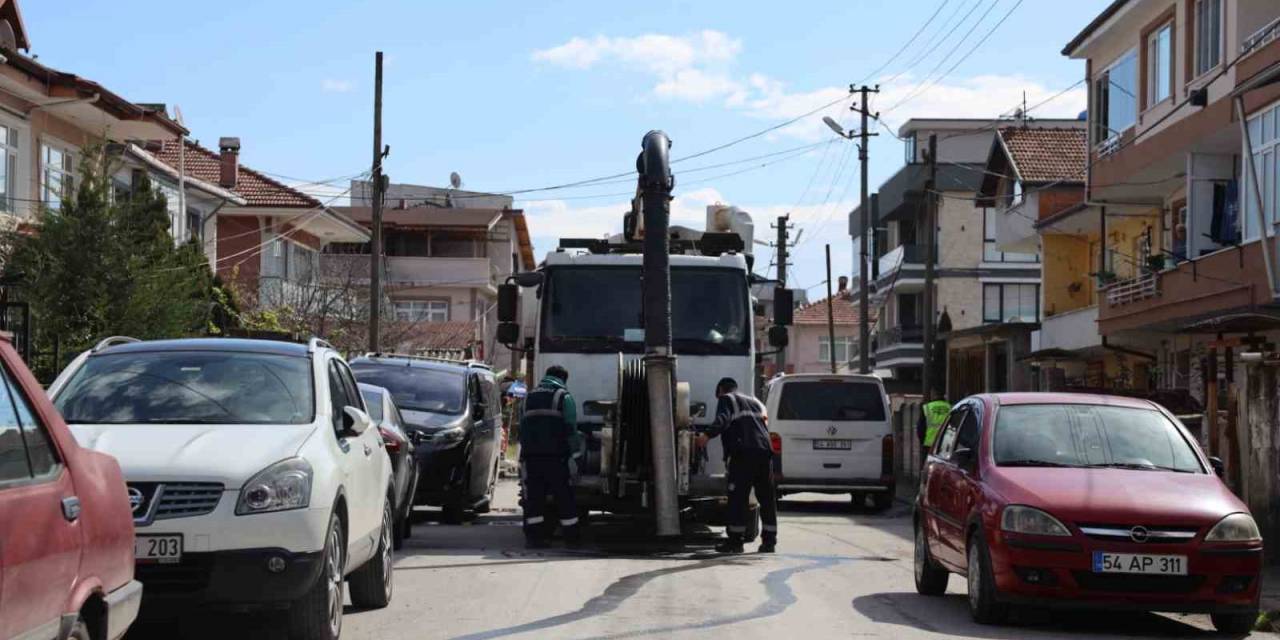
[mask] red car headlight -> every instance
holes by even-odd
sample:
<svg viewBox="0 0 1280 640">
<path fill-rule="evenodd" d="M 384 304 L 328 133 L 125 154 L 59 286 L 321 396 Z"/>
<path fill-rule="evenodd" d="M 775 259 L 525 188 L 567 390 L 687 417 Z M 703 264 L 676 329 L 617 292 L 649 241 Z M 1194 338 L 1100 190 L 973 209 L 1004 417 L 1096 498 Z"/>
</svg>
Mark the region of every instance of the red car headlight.
<svg viewBox="0 0 1280 640">
<path fill-rule="evenodd" d="M 1001 530 L 1008 532 L 1033 535 L 1054 536 L 1071 536 L 1070 532 L 1062 522 L 1042 510 L 1020 505 L 1011 505 L 1005 507 L 1001 515 Z"/>
<path fill-rule="evenodd" d="M 1260 542 L 1262 537 L 1254 519 L 1248 513 L 1235 513 L 1225 517 L 1212 527 L 1205 537 L 1205 542 Z"/>
</svg>

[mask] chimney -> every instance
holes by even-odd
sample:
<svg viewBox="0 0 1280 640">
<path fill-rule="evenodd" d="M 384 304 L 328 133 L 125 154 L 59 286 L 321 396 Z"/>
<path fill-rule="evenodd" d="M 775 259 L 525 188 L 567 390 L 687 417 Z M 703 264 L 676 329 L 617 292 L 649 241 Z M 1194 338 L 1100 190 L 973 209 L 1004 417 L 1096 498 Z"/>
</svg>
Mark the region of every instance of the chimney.
<svg viewBox="0 0 1280 640">
<path fill-rule="evenodd" d="M 219 182 L 220 186 L 233 190 L 237 186 L 238 170 L 238 158 L 241 145 L 239 137 L 220 137 L 219 142 L 219 151 L 221 159 L 220 176 Z"/>
<path fill-rule="evenodd" d="M 838 276 L 838 289 L 837 293 L 844 293 L 847 289 L 849 280 L 847 276 Z"/>
</svg>

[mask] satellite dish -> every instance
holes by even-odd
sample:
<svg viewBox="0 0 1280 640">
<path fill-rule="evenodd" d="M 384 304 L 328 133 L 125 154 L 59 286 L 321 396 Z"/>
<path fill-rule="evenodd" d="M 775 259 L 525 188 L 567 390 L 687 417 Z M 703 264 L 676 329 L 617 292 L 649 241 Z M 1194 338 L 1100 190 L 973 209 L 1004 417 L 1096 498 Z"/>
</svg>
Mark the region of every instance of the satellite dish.
<svg viewBox="0 0 1280 640">
<path fill-rule="evenodd" d="M 453 189 L 459 189 L 462 185 L 462 181 L 461 177 L 459 173 L 455 171 L 450 173 L 450 184 Z"/>
<path fill-rule="evenodd" d="M 0 20 L 0 47 L 13 51 L 17 51 L 16 33 L 11 23 L 7 20 Z"/>
</svg>

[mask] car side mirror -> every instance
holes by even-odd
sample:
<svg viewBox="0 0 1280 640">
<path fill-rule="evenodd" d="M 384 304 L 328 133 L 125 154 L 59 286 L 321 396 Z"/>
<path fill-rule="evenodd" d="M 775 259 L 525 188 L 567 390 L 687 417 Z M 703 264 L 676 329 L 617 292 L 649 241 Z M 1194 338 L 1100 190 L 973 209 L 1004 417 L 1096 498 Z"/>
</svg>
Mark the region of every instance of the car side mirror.
<svg viewBox="0 0 1280 640">
<path fill-rule="evenodd" d="M 965 469 L 972 469 L 977 461 L 976 451 L 967 447 L 959 446 L 952 451 L 951 460 L 958 466 Z"/>
<path fill-rule="evenodd" d="M 1223 460 L 1219 457 L 1215 456 L 1211 456 L 1208 460 L 1215 474 L 1220 477 L 1225 477 L 1226 470 Z"/>
<path fill-rule="evenodd" d="M 345 435 L 353 435 L 357 436 L 362 434 L 372 426 L 372 420 L 366 412 L 354 406 L 346 406 L 343 410 L 344 414 L 343 421 Z"/>
</svg>

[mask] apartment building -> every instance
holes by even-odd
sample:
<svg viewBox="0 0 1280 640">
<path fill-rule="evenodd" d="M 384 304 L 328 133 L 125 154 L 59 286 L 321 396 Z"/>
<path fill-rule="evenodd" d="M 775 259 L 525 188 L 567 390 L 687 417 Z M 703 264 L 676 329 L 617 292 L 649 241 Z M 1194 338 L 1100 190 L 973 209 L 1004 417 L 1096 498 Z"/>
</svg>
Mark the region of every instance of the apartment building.
<svg viewBox="0 0 1280 640">
<path fill-rule="evenodd" d="M 1084 62 L 1090 85 L 1087 200 L 1083 214 L 1096 219 L 1099 230 L 1097 325 L 1104 340 L 1145 340 L 1150 358 L 1149 383 L 1160 389 L 1182 389 L 1203 403 L 1205 424 L 1200 433 L 1212 453 L 1227 458 L 1230 479 L 1274 534 L 1280 533 L 1280 519 L 1270 516 L 1277 454 L 1276 417 L 1265 406 L 1275 401 L 1274 352 L 1280 329 L 1276 279 L 1276 236 L 1280 135 L 1280 3 L 1251 0 L 1131 0 L 1112 3 L 1063 48 L 1064 55 Z"/>
</svg>

